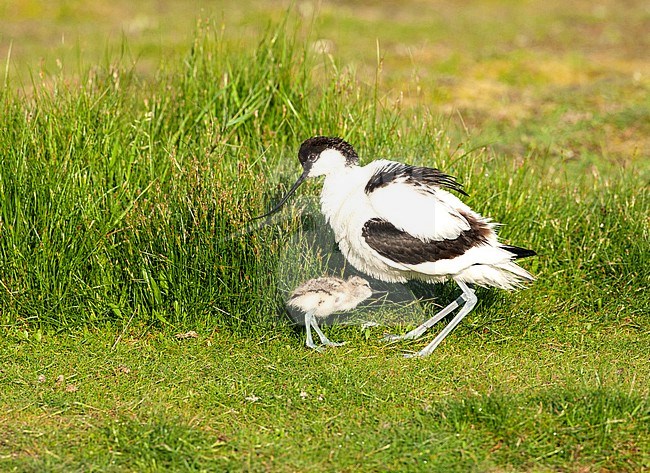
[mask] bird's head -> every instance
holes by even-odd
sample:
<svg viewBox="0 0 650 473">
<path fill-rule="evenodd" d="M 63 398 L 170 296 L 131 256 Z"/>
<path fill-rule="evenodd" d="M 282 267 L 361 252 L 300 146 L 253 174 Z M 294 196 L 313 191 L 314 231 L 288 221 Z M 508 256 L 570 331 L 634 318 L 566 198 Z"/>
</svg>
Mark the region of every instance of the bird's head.
<svg viewBox="0 0 650 473">
<path fill-rule="evenodd" d="M 371 296 L 374 292 L 370 286 L 370 283 L 366 280 L 358 276 L 352 276 L 348 281 L 348 285 L 351 287 L 355 297 L 359 297 L 365 299 Z"/>
<path fill-rule="evenodd" d="M 347 167 L 356 166 L 359 162 L 359 158 L 353 147 L 347 142 L 340 138 L 335 137 L 317 136 L 304 141 L 300 147 L 298 155 L 305 177 L 314 177 L 331 174 Z"/>
<path fill-rule="evenodd" d="M 309 177 L 326 176 L 332 174 L 350 167 L 357 166 L 359 162 L 359 158 L 353 147 L 347 142 L 340 138 L 336 137 L 316 136 L 306 140 L 301 144 L 298 155 L 303 171 L 301 175 L 285 196 L 281 199 L 277 206 L 267 213 L 255 218 L 261 218 L 266 217 L 276 212 L 280 209 L 303 182 Z"/>
</svg>

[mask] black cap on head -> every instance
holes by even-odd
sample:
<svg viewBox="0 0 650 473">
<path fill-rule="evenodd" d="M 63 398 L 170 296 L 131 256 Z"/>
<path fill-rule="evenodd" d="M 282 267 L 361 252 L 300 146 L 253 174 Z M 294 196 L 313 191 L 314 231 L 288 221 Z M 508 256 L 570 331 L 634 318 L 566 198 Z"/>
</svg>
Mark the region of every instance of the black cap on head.
<svg viewBox="0 0 650 473">
<path fill-rule="evenodd" d="M 346 159 L 346 165 L 353 165 L 358 164 L 359 158 L 352 145 L 340 138 L 336 137 L 316 136 L 306 140 L 301 144 L 298 156 L 301 164 L 304 168 L 306 162 L 315 160 L 325 149 L 334 149 L 340 152 Z"/>
</svg>

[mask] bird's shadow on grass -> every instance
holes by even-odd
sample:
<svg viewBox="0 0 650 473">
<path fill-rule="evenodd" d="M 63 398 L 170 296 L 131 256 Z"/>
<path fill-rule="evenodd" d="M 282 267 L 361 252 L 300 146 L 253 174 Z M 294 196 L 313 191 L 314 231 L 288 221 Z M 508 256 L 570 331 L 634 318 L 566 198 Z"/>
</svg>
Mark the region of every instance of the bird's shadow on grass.
<svg viewBox="0 0 650 473">
<path fill-rule="evenodd" d="M 299 334 L 304 333 L 304 314 L 286 306 L 285 301 L 292 289 L 309 278 L 327 276 L 349 277 L 359 276 L 369 281 L 372 288 L 384 296 L 374 296 L 360 305 L 360 310 L 333 314 L 318 321 L 319 325 L 364 325 L 372 321 L 384 326 L 417 326 L 457 299 L 462 292 L 454 281 L 435 284 L 414 280 L 404 284 L 383 282 L 365 275 L 348 264 L 335 241 L 333 233 L 318 210 L 318 201 L 311 196 L 295 200 L 289 214 L 276 215 L 276 222 L 291 227 L 289 240 L 283 244 L 286 250 L 277 273 L 284 287 L 279 291 L 278 314 Z M 478 287 L 476 291 L 478 302 L 469 319 L 473 325 L 483 326 L 489 322 L 495 307 L 501 312 L 508 304 L 501 291 Z M 448 322 L 459 310 L 455 310 L 444 319 Z M 319 261 L 313 266 L 309 263 L 314 261 Z"/>
</svg>

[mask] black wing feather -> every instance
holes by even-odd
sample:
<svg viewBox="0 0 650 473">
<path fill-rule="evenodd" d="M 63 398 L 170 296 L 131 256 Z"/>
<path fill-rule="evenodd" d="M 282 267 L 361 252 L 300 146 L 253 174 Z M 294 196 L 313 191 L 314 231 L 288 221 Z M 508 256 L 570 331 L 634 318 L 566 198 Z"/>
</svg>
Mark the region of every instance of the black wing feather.
<svg viewBox="0 0 650 473">
<path fill-rule="evenodd" d="M 513 254 L 516 257 L 513 259 L 517 259 L 535 256 L 538 254 L 533 250 L 527 249 L 520 247 L 508 245 L 501 245 L 501 248 Z"/>
<path fill-rule="evenodd" d="M 375 171 L 366 185 L 365 190 L 366 194 L 369 194 L 375 190 L 385 186 L 398 179 L 404 179 L 408 183 L 417 186 L 434 186 L 445 187 L 466 196 L 468 195 L 463 189 L 463 185 L 456 181 L 455 177 L 446 174 L 434 168 L 422 167 L 415 166 L 399 163 L 389 163 Z"/>
<path fill-rule="evenodd" d="M 397 228 L 390 222 L 377 218 L 366 221 L 362 230 L 362 235 L 368 245 L 381 255 L 395 262 L 412 265 L 454 258 L 461 255 L 471 248 L 486 241 L 486 233 L 490 229 L 475 220 L 470 221 L 470 229 L 462 232 L 456 239 L 424 241 Z"/>
</svg>

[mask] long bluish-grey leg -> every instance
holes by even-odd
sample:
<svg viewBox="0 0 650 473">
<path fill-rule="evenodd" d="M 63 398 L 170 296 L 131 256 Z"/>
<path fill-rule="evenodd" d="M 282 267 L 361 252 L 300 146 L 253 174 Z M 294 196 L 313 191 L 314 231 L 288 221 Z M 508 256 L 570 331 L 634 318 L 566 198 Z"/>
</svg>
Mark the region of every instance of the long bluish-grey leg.
<svg viewBox="0 0 650 473">
<path fill-rule="evenodd" d="M 313 340 L 311 330 L 312 326 L 312 322 L 315 318 L 311 312 L 306 312 L 304 321 L 306 330 L 306 346 L 313 349 L 318 351 L 322 351 L 321 347 L 316 346 Z"/>
<path fill-rule="evenodd" d="M 326 346 L 341 346 L 346 343 L 344 342 L 333 342 L 328 339 L 324 334 L 318 325 L 317 321 L 315 317 L 312 317 L 311 320 L 312 326 L 318 335 L 320 339 L 322 344 Z"/>
<path fill-rule="evenodd" d="M 406 354 L 405 357 L 425 357 L 432 353 L 435 349 L 444 339 L 476 305 L 477 299 L 473 290 L 469 288 L 466 284 L 460 281 L 456 281 L 464 293 L 460 296 L 465 300 L 465 303 L 461 310 L 435 338 L 433 341 L 420 351 L 414 354 Z"/>
<path fill-rule="evenodd" d="M 426 331 L 445 317 L 450 313 L 460 306 L 463 301 L 466 301 L 463 294 L 435 315 L 411 331 L 403 335 L 387 335 L 384 337 L 384 341 L 393 341 L 407 339 L 416 339 L 423 335 Z"/>
</svg>

